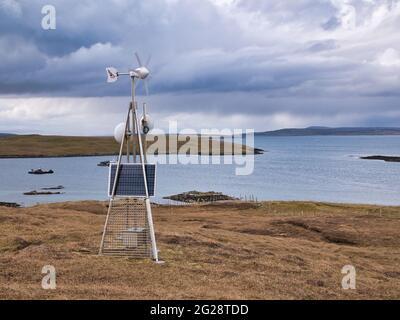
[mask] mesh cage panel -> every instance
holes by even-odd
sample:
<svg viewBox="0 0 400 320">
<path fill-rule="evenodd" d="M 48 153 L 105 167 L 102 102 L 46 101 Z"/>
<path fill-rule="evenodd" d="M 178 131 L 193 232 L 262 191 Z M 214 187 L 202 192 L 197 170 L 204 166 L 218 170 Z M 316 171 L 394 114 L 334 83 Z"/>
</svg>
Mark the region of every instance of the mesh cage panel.
<svg viewBox="0 0 400 320">
<path fill-rule="evenodd" d="M 136 258 L 151 258 L 151 244 L 146 209 L 145 200 L 140 198 L 119 198 L 110 201 L 109 213 L 107 224 L 105 228 L 104 240 L 101 249 L 101 253 L 105 255 L 130 256 Z"/>
</svg>

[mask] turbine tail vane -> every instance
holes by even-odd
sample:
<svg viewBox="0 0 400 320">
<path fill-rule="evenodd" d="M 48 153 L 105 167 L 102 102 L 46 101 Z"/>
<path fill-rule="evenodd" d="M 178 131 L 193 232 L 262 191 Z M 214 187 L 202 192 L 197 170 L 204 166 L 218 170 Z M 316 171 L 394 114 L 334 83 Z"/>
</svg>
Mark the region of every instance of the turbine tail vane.
<svg viewBox="0 0 400 320">
<path fill-rule="evenodd" d="M 116 82 L 118 79 L 119 75 L 118 70 L 112 67 L 108 67 L 107 69 L 106 67 L 107 77 L 107 82 L 110 83 Z"/>
</svg>

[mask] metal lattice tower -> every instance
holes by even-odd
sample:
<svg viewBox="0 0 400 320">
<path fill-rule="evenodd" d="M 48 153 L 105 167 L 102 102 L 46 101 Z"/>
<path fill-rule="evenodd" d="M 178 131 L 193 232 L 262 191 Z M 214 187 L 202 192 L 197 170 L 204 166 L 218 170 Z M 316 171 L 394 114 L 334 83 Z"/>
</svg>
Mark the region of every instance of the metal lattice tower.
<svg viewBox="0 0 400 320">
<path fill-rule="evenodd" d="M 129 106 L 125 124 L 124 135 L 121 142 L 117 165 L 112 190 L 110 194 L 110 201 L 99 252 L 100 255 L 126 256 L 134 258 L 151 258 L 158 263 L 158 253 L 155 236 L 146 171 L 146 165 L 147 161 L 146 150 L 144 150 L 140 125 L 137 113 L 137 104 L 135 100 L 135 79 L 141 80 L 145 80 L 149 73 L 148 69 L 142 66 L 139 57 L 137 56 L 140 67 L 128 73 L 119 73 L 113 68 L 107 68 L 107 70 L 110 82 L 114 82 L 121 75 L 129 75 L 131 79 L 131 88 L 132 100 Z M 139 148 L 139 158 L 142 171 L 145 196 L 137 197 L 121 197 L 116 194 L 117 186 L 121 171 L 124 148 L 126 146 L 126 163 L 130 163 L 131 150 L 132 152 L 133 163 L 137 163 L 137 144 Z"/>
</svg>

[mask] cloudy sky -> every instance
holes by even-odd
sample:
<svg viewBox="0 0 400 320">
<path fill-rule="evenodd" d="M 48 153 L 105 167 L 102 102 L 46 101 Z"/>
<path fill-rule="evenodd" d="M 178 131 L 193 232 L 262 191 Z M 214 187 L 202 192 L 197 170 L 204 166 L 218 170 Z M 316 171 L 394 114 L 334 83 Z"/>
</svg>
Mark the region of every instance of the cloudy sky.
<svg viewBox="0 0 400 320">
<path fill-rule="evenodd" d="M 152 53 L 151 65 L 150 96 L 145 98 L 142 87 L 138 87 L 141 101 L 148 101 L 157 127 L 165 128 L 170 120 L 177 120 L 180 128 L 253 128 L 257 130 L 270 130 L 285 127 L 300 127 L 312 125 L 343 126 L 400 126 L 400 0 L 175 0 L 63 0 L 0 0 L 0 132 L 89 135 L 111 135 L 114 127 L 123 120 L 129 97 L 129 82 L 126 78 L 114 84 L 106 84 L 105 68 L 112 65 L 122 71 L 137 67 L 133 52 L 138 51 L 144 60 Z M 42 29 L 42 7 L 49 4 L 56 8 L 56 30 Z"/>
</svg>

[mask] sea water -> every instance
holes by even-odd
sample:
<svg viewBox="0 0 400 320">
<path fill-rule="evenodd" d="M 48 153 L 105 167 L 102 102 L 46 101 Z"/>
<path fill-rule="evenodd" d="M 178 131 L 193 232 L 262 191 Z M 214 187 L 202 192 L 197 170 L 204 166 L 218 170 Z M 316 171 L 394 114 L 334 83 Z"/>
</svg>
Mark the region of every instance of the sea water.
<svg viewBox="0 0 400 320">
<path fill-rule="evenodd" d="M 296 137 L 269 137 L 257 135 L 255 139 L 255 146 L 265 150 L 265 154 L 255 156 L 254 172 L 247 176 L 235 176 L 236 166 L 227 164 L 215 165 L 157 165 L 157 179 L 156 196 L 152 201 L 161 202 L 164 196 L 193 190 L 222 192 L 231 196 L 261 200 L 303 200 L 394 205 L 400 205 L 400 163 L 390 163 L 381 161 L 361 160 L 359 156 L 372 155 L 400 155 L 400 136 L 318 136 Z M 74 158 L 0 159 L 0 202 L 16 202 L 26 206 L 38 203 L 83 200 L 107 200 L 108 168 L 96 166 L 101 161 L 112 160 L 117 157 L 78 157 Z M 26 196 L 22 193 L 47 187 L 54 187 L 59 185 L 65 186 L 61 195 L 41 196 Z M 37 168 L 52 169 L 56 172 L 52 175 L 29 175 L 28 170 Z"/>
</svg>

